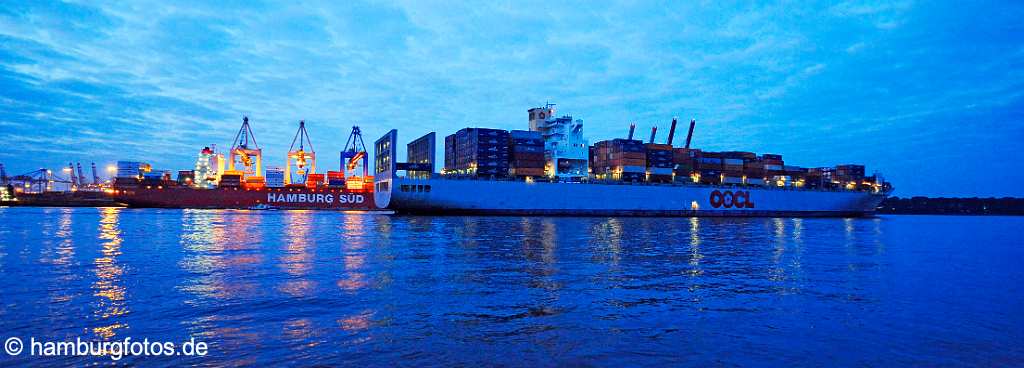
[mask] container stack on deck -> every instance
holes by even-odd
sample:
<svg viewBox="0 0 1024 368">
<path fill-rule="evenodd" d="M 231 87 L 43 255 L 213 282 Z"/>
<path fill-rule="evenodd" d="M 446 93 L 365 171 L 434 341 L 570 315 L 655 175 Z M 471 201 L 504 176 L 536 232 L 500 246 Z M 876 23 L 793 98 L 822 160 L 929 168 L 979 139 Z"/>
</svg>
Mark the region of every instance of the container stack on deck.
<svg viewBox="0 0 1024 368">
<path fill-rule="evenodd" d="M 293 184 L 299 187 L 304 186 L 311 189 L 314 189 L 324 185 L 325 179 L 325 174 L 307 174 L 306 180 L 305 184 Z"/>
<path fill-rule="evenodd" d="M 544 146 L 543 138 L 540 132 L 532 131 L 512 130 L 510 133 L 510 174 L 517 177 L 538 176 L 544 176 L 545 161 Z"/>
<path fill-rule="evenodd" d="M 245 188 L 252 189 L 263 189 L 266 185 L 265 178 L 262 176 L 258 176 L 252 175 L 254 176 L 249 176 L 245 177 Z"/>
<path fill-rule="evenodd" d="M 446 138 L 446 171 L 450 173 L 488 177 L 503 177 L 509 175 L 510 163 L 510 154 L 509 150 L 510 136 L 508 131 L 496 129 L 478 128 L 465 128 L 460 130 L 454 135 L 454 139 Z"/>
<path fill-rule="evenodd" d="M 343 188 L 346 186 L 346 182 L 345 173 L 342 171 L 326 171 L 326 185 L 330 188 Z"/>
<path fill-rule="evenodd" d="M 266 186 L 270 188 L 280 188 L 285 186 L 284 179 L 284 169 L 276 167 L 267 167 L 265 171 Z"/>
<path fill-rule="evenodd" d="M 595 143 L 593 147 L 593 158 L 591 164 L 591 171 L 597 179 L 606 180 L 618 180 L 630 182 L 641 182 L 645 180 L 647 167 L 646 158 L 646 148 L 641 140 L 613 139 Z"/>
<path fill-rule="evenodd" d="M 241 187 L 243 172 L 236 170 L 230 170 L 225 172 L 220 176 L 219 187 L 236 188 Z"/>
<path fill-rule="evenodd" d="M 646 161 L 646 178 L 648 182 L 669 183 L 673 181 L 673 174 L 674 162 L 672 146 L 668 144 L 661 144 L 649 143 L 645 145 Z"/>
</svg>

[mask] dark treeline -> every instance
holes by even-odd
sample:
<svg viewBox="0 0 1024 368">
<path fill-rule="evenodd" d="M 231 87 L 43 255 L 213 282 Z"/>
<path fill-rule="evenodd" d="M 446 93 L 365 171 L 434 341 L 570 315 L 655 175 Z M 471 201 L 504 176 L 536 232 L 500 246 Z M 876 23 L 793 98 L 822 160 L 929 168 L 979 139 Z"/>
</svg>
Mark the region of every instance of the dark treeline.
<svg viewBox="0 0 1024 368">
<path fill-rule="evenodd" d="M 885 200 L 879 208 L 878 213 L 889 214 L 945 214 L 968 215 L 1024 215 L 1024 198 L 944 198 L 914 197 L 910 198 L 890 197 Z"/>
</svg>

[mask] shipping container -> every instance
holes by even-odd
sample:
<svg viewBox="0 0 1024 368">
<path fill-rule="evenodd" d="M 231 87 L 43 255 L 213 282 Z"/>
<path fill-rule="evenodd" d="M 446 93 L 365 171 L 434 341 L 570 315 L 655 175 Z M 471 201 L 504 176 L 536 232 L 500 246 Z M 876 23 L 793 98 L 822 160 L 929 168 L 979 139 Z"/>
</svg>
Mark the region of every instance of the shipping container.
<svg viewBox="0 0 1024 368">
<path fill-rule="evenodd" d="M 743 179 L 742 177 L 730 176 L 724 176 L 726 177 L 722 178 L 722 183 L 725 184 L 743 184 Z"/>
</svg>

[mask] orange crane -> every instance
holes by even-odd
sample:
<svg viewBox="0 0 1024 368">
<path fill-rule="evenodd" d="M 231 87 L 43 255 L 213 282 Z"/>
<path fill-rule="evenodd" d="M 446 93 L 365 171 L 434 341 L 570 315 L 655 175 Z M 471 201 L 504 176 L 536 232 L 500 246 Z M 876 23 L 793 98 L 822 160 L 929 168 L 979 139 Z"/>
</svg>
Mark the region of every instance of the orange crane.
<svg viewBox="0 0 1024 368">
<path fill-rule="evenodd" d="M 304 124 L 304 120 L 302 120 L 287 154 L 286 169 L 284 179 L 284 184 L 290 184 L 294 183 L 298 184 L 305 183 L 308 174 L 315 173 L 316 169 L 316 154 Z M 292 163 L 294 159 L 296 170 L 295 177 L 292 176 Z M 308 152 L 306 148 L 307 143 L 309 148 Z M 298 149 L 296 149 L 296 143 L 298 143 Z"/>
<path fill-rule="evenodd" d="M 229 170 L 236 171 L 236 162 L 241 164 L 241 168 L 244 175 L 257 176 L 262 175 L 262 151 L 256 142 L 250 126 L 248 117 L 244 115 L 242 126 L 237 134 L 230 152 Z"/>
</svg>

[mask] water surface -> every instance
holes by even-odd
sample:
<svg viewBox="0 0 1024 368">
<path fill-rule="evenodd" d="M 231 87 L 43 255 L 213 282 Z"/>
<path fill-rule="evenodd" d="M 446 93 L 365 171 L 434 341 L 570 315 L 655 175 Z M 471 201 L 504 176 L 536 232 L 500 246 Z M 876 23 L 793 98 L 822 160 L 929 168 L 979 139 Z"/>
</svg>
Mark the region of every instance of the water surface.
<svg viewBox="0 0 1024 368">
<path fill-rule="evenodd" d="M 0 336 L 54 341 L 143 339 L 178 342 L 194 338 L 211 344 L 206 357 L 125 357 L 120 363 L 137 364 L 262 365 L 491 365 L 524 366 L 585 365 L 615 366 L 714 365 L 913 365 L 936 366 L 1024 364 L 1024 250 L 1020 236 L 1024 217 L 889 216 L 866 219 L 755 218 L 751 219 L 475 217 L 406 217 L 329 212 L 22 208 L 0 208 Z M 11 357 L 0 352 L 0 365 L 75 366 L 110 358 Z"/>
</svg>

